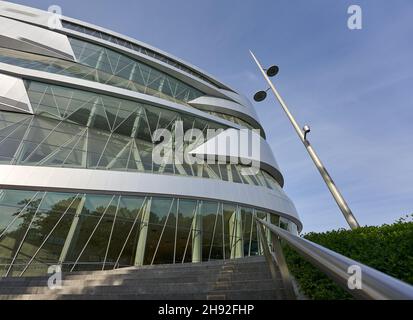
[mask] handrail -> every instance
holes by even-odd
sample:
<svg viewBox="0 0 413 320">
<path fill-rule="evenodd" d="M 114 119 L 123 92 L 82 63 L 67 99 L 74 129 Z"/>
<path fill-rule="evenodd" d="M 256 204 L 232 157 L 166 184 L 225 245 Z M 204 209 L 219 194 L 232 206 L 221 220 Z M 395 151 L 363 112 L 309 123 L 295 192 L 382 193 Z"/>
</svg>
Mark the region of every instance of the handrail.
<svg viewBox="0 0 413 320">
<path fill-rule="evenodd" d="M 257 224 L 258 228 L 258 236 L 262 247 L 262 251 L 270 269 L 271 277 L 275 284 L 277 283 L 277 265 L 279 273 L 280 271 L 282 281 L 284 286 L 285 295 L 288 300 L 293 300 L 297 299 L 292 282 L 291 276 L 286 263 L 281 247 L 280 241 L 277 237 L 273 237 L 272 241 L 273 251 L 275 252 L 270 252 L 270 247 L 266 238 L 264 230 L 262 224 Z M 277 285 L 276 286 L 275 291 L 278 299 L 282 299 L 282 295 Z M 281 250 L 274 250 L 279 247 Z"/>
<path fill-rule="evenodd" d="M 409 300 L 413 299 L 413 286 L 363 264 L 310 241 L 295 235 L 261 219 L 255 218 L 257 222 L 263 225 L 274 234 L 283 240 L 308 261 L 322 271 L 334 281 L 356 298 L 362 299 L 395 300 Z M 348 272 L 350 266 L 356 266 L 360 268 L 361 282 L 361 288 L 350 289 L 348 285 L 348 280 L 353 275 Z"/>
</svg>

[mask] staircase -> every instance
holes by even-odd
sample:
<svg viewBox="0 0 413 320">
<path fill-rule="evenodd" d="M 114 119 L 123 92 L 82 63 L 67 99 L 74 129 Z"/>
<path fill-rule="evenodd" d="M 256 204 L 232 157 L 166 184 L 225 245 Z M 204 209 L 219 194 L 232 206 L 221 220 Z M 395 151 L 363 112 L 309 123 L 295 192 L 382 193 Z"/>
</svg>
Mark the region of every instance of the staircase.
<svg viewBox="0 0 413 320">
<path fill-rule="evenodd" d="M 188 263 L 182 264 L 160 265 L 124 268 L 115 270 L 102 271 L 80 272 L 63 274 L 62 288 L 58 289 L 49 289 L 47 285 L 47 277 L 14 277 L 0 278 L 0 300 L 18 299 L 22 300 L 59 299 L 79 299 L 83 300 L 116 299 L 140 300 L 148 299 L 171 300 L 175 299 L 192 300 L 268 300 L 285 298 L 279 273 L 275 282 L 272 280 L 268 266 L 264 258 L 257 256 L 231 260 L 206 262 L 195 264 Z"/>
</svg>

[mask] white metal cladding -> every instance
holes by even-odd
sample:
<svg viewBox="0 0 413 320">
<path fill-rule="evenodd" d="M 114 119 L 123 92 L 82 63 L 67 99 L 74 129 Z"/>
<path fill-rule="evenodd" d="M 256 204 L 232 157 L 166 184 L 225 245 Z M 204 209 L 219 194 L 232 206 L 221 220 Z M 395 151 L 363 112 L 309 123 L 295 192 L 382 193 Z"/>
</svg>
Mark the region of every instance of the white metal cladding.
<svg viewBox="0 0 413 320">
<path fill-rule="evenodd" d="M 24 84 L 22 79 L 2 74 L 0 74 L 0 110 L 7 111 L 11 111 L 27 113 L 33 113 L 31 106 Z"/>
<path fill-rule="evenodd" d="M 18 20 L 26 21 L 30 23 L 47 27 L 50 20 L 48 20 L 52 17 L 52 13 L 42 10 L 13 3 L 6 1 L 0 1 L 0 15 L 3 16 Z M 56 20 L 56 28 L 61 27 L 60 20 Z"/>
<path fill-rule="evenodd" d="M 243 146 L 237 142 L 243 139 L 238 130 L 234 129 L 228 129 L 223 132 L 208 140 L 203 144 L 191 151 L 191 154 L 202 155 L 206 158 L 212 156 L 219 159 L 223 157 L 234 161 L 237 163 L 245 161 L 249 163 L 258 163 L 261 168 L 268 172 L 283 186 L 284 182 L 277 163 L 268 142 L 259 135 L 252 131 L 249 133 L 255 137 L 251 137 L 252 145 L 248 149 L 248 144 L 243 142 Z M 230 148 L 226 145 L 225 141 L 231 141 Z"/>
<path fill-rule="evenodd" d="M 302 226 L 294 205 L 281 188 L 278 191 L 260 187 L 226 182 L 212 179 L 204 179 L 195 177 L 166 175 L 143 173 L 136 173 L 81 169 L 24 166 L 12 165 L 0 165 L 0 188 L 19 188 L 40 190 L 73 191 L 80 190 L 86 192 L 134 194 L 166 195 L 199 199 L 208 199 L 232 202 L 271 211 L 292 220 L 301 230 Z"/>
<path fill-rule="evenodd" d="M 241 94 L 236 92 L 230 91 L 224 89 L 220 89 L 220 91 L 224 94 L 228 96 L 233 100 L 237 102 L 248 109 L 251 114 L 255 114 L 255 118 L 258 122 L 258 117 L 253 106 L 249 100 L 248 98 Z"/>
<path fill-rule="evenodd" d="M 191 105 L 200 109 L 212 111 L 220 112 L 236 116 L 252 124 L 257 128 L 262 128 L 258 121 L 258 117 L 255 111 L 252 107 L 247 107 L 239 103 L 228 100 L 215 97 L 207 96 L 202 96 L 188 102 Z"/>
<path fill-rule="evenodd" d="M 6 48 L 54 57 L 64 59 L 74 60 L 74 54 L 71 46 L 68 40 L 67 36 L 39 27 L 33 25 L 10 19 L 4 17 L 0 17 L 0 46 Z"/>
</svg>

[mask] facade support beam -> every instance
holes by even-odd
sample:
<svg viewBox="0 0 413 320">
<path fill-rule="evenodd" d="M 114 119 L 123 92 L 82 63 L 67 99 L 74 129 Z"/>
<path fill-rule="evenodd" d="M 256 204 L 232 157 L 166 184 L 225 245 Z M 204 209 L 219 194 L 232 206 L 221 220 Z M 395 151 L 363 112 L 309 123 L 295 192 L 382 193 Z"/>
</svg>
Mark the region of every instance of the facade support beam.
<svg viewBox="0 0 413 320">
<path fill-rule="evenodd" d="M 136 266 L 140 266 L 144 264 L 144 260 L 146 244 L 147 239 L 148 227 L 150 215 L 151 205 L 152 200 L 150 197 L 146 203 L 144 208 L 140 225 L 139 236 L 136 251 L 134 265 Z"/>
<path fill-rule="evenodd" d="M 229 223 L 230 248 L 230 257 L 231 259 L 243 257 L 243 251 L 242 228 L 242 223 L 241 218 L 240 209 L 237 205 L 237 207 L 231 216 Z"/>
<path fill-rule="evenodd" d="M 77 226 L 79 221 L 80 215 L 83 209 L 86 198 L 86 197 L 85 193 L 81 198 L 77 207 L 76 212 L 65 241 L 61 252 L 60 255 L 58 262 L 59 265 L 62 265 L 65 260 L 66 260 L 68 252 L 73 241 L 74 236 L 77 229 Z"/>
<path fill-rule="evenodd" d="M 202 202 L 198 202 L 198 204 L 197 209 L 193 218 L 192 227 L 192 261 L 193 263 L 197 263 L 202 261 L 202 210 L 201 212 L 202 206 Z"/>
</svg>

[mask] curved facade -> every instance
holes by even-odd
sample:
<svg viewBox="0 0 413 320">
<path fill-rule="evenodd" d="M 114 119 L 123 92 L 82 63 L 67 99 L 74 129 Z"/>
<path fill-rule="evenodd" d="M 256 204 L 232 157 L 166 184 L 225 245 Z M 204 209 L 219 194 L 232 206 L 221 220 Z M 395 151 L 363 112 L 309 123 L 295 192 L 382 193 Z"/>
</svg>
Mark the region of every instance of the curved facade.
<svg viewBox="0 0 413 320">
<path fill-rule="evenodd" d="M 0 275 L 5 276 L 37 275 L 46 273 L 50 265 L 62 264 L 64 271 L 99 270 L 146 264 L 199 262 L 217 259 L 229 259 L 261 254 L 254 215 L 296 233 L 303 228 L 294 206 L 282 189 L 284 181 L 253 107 L 247 99 L 207 73 L 179 59 L 146 44 L 108 30 L 66 17 L 57 17 L 48 12 L 9 3 L 3 1 L 0 5 Z M 227 140 L 240 142 L 243 135 L 254 142 L 253 152 L 240 150 L 244 144 L 236 142 L 238 148 L 227 148 Z M 156 162 L 155 155 L 160 155 L 173 161 Z M 175 133 L 169 139 L 165 132 Z M 178 133 L 182 133 L 184 138 L 180 142 Z"/>
</svg>

